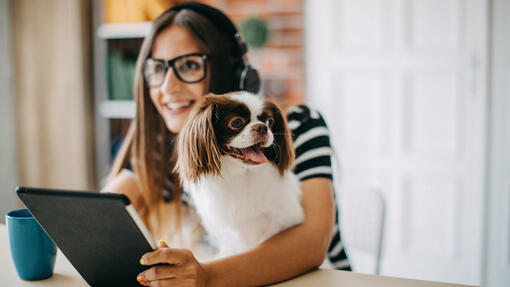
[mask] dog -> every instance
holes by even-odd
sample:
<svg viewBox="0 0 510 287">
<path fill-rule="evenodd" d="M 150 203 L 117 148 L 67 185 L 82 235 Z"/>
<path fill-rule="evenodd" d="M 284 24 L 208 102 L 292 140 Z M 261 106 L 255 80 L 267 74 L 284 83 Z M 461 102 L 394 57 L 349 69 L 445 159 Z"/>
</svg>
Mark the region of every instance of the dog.
<svg viewBox="0 0 510 287">
<path fill-rule="evenodd" d="M 184 189 L 188 191 L 209 238 L 219 251 L 217 257 L 224 257 L 245 251 L 257 245 L 277 233 L 303 222 L 304 214 L 301 204 L 301 186 L 297 177 L 292 171 L 294 156 L 292 138 L 282 111 L 277 104 L 247 92 L 234 92 L 224 95 L 208 94 L 199 102 L 187 123 L 177 136 L 177 160 L 175 169 L 180 175 Z"/>
</svg>

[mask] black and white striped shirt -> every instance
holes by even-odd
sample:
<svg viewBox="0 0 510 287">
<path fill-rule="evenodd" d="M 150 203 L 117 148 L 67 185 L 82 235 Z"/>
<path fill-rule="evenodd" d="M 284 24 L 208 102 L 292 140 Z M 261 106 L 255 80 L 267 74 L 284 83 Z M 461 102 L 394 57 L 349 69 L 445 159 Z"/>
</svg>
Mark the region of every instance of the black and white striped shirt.
<svg viewBox="0 0 510 287">
<path fill-rule="evenodd" d="M 329 138 L 329 131 L 323 118 L 318 112 L 305 106 L 296 106 L 291 109 L 287 117 L 289 129 L 292 131 L 296 156 L 295 161 L 295 173 L 301 181 L 318 177 L 327 178 L 333 180 L 332 166 L 331 161 L 332 151 Z M 347 270 L 351 269 L 345 250 L 341 241 L 339 226 L 338 207 L 336 209 L 335 223 L 333 237 L 328 250 L 328 258 L 334 269 Z"/>
</svg>

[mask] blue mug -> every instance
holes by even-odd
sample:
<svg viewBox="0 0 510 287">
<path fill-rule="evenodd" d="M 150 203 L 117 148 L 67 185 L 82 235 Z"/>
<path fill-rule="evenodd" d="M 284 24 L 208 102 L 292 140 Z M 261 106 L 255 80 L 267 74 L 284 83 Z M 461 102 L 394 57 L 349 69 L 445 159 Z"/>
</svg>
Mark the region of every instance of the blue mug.
<svg viewBox="0 0 510 287">
<path fill-rule="evenodd" d="M 57 250 L 55 244 L 38 223 L 31 214 L 28 209 L 20 209 L 14 210 L 6 214 L 6 220 L 8 232 L 11 255 L 19 277 L 24 280 L 40 280 L 52 277 L 55 264 Z"/>
</svg>

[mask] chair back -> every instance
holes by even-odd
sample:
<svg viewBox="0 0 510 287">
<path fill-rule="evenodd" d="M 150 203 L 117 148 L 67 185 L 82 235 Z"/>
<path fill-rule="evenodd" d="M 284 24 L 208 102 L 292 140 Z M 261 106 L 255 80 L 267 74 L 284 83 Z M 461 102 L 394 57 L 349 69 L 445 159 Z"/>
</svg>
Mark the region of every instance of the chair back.
<svg viewBox="0 0 510 287">
<path fill-rule="evenodd" d="M 354 271 L 361 271 L 356 269 L 356 254 L 361 254 L 368 255 L 373 258 L 373 274 L 380 274 L 380 266 L 382 251 L 383 233 L 385 217 L 385 206 L 383 194 L 378 188 L 361 188 L 354 190 L 343 190 L 338 193 L 339 198 L 340 225 L 343 243 L 354 264 L 353 265 Z"/>
</svg>

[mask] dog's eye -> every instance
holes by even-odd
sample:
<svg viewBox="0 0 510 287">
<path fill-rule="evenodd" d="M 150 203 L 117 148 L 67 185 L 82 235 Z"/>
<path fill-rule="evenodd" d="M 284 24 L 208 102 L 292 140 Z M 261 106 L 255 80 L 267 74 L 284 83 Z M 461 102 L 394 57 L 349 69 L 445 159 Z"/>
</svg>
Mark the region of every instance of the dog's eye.
<svg viewBox="0 0 510 287">
<path fill-rule="evenodd" d="M 267 124 L 269 128 L 273 128 L 272 127 L 274 123 L 274 120 L 272 118 L 268 118 L 267 120 Z"/>
<path fill-rule="evenodd" d="M 244 125 L 244 119 L 243 119 L 239 117 L 233 119 L 228 123 L 229 127 L 235 130 L 237 130 L 241 129 Z"/>
</svg>

